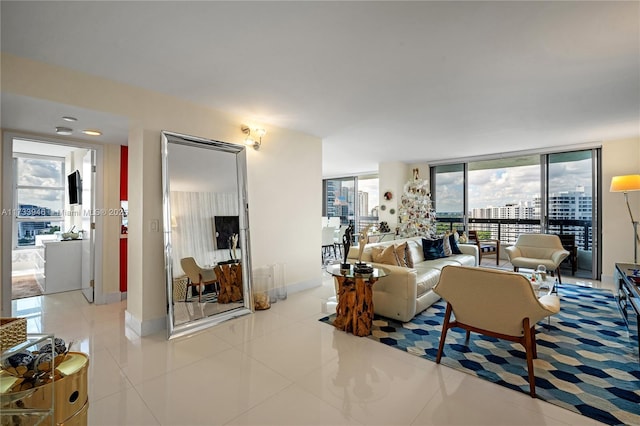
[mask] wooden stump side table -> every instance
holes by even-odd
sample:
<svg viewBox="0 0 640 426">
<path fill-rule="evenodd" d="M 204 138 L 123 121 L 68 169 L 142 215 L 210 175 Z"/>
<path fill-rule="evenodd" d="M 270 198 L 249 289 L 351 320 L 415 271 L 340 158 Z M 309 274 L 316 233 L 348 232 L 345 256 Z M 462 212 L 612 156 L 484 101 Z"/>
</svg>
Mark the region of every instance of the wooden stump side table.
<svg viewBox="0 0 640 426">
<path fill-rule="evenodd" d="M 230 264 L 218 264 L 214 269 L 215 273 L 220 285 L 220 290 L 218 298 L 218 303 L 224 303 L 237 302 L 243 300 L 242 283 L 242 269 L 240 263 L 234 263 Z"/>
<path fill-rule="evenodd" d="M 378 268 L 374 268 L 373 272 L 368 274 L 362 274 L 354 273 L 353 267 L 347 272 L 342 272 L 339 265 L 327 267 L 327 271 L 333 275 L 338 283 L 336 315 L 333 325 L 337 328 L 346 332 L 350 332 L 357 336 L 367 336 L 371 334 L 374 312 L 372 287 L 378 279 L 386 276 L 386 272 L 382 269 Z"/>
</svg>

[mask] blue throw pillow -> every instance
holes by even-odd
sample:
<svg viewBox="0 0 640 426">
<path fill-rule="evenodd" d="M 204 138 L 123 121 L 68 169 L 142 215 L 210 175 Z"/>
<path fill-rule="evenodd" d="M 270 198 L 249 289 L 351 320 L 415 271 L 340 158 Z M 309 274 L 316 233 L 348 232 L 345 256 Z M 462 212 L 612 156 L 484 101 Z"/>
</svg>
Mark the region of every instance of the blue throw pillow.
<svg viewBox="0 0 640 426">
<path fill-rule="evenodd" d="M 425 260 L 432 260 L 446 257 L 444 252 L 444 248 L 443 239 L 431 240 L 423 238 L 422 240 L 422 244 Z"/>
<path fill-rule="evenodd" d="M 453 254 L 462 254 L 455 239 L 454 233 L 449 235 L 449 240 Z"/>
</svg>

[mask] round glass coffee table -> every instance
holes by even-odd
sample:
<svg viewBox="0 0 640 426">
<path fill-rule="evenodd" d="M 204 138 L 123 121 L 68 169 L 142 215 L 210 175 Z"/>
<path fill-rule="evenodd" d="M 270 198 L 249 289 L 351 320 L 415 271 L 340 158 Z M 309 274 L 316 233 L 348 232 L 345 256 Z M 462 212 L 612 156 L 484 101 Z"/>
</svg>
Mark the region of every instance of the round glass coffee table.
<svg viewBox="0 0 640 426">
<path fill-rule="evenodd" d="M 372 292 L 372 286 L 378 279 L 387 276 L 387 271 L 382 268 L 372 268 L 372 272 L 368 273 L 356 273 L 352 264 L 349 269 L 342 269 L 338 263 L 337 265 L 327 265 L 327 271 L 333 275 L 337 283 L 337 298 L 336 317 L 333 323 L 335 327 L 346 332 L 350 332 L 357 336 L 366 336 L 371 334 L 371 330 L 374 314 Z"/>
</svg>

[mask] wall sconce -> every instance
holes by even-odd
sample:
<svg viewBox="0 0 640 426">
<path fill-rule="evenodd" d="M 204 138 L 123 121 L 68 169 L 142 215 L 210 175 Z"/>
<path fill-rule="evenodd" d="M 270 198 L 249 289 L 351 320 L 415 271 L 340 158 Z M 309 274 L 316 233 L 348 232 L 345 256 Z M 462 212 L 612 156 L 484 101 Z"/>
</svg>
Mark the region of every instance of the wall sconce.
<svg viewBox="0 0 640 426">
<path fill-rule="evenodd" d="M 251 136 L 252 130 L 247 126 L 242 124 L 241 131 L 246 135 L 245 142 L 246 145 L 251 146 L 258 151 L 261 146 L 262 141 L 262 137 L 266 134 L 266 130 L 261 128 L 257 128 L 253 130 L 255 137 Z"/>
<path fill-rule="evenodd" d="M 621 176 L 614 176 L 611 181 L 610 192 L 623 192 L 634 231 L 634 263 L 638 262 L 637 252 L 638 242 L 640 242 L 637 229 L 638 227 L 638 221 L 634 220 L 628 200 L 628 192 L 633 191 L 640 191 L 640 175 L 625 175 Z"/>
</svg>

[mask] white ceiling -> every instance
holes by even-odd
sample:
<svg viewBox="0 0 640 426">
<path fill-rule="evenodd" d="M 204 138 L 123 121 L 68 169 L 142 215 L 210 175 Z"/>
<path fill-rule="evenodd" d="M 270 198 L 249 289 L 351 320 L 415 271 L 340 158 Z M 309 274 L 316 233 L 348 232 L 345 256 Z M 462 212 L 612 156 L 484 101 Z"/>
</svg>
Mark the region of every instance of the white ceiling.
<svg viewBox="0 0 640 426">
<path fill-rule="evenodd" d="M 1 1 L 1 43 L 3 51 L 176 96 L 246 117 L 248 121 L 298 130 L 323 138 L 323 174 L 329 176 L 375 171 L 380 161 L 420 162 L 581 143 L 640 135 L 640 2 L 481 2 L 362 1 L 350 2 L 211 2 L 95 2 Z M 2 125 L 8 127 L 37 125 L 21 114 L 12 114 L 15 99 L 2 95 Z M 267 133 L 263 149 L 269 149 Z"/>
</svg>

